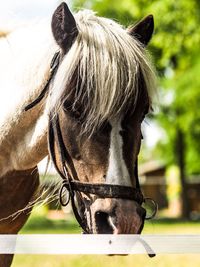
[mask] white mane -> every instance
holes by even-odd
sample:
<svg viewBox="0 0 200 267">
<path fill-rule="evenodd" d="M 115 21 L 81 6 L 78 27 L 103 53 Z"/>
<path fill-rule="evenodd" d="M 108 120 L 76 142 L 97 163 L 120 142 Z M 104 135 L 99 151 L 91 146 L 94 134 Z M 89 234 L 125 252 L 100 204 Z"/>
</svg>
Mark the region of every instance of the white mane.
<svg viewBox="0 0 200 267">
<path fill-rule="evenodd" d="M 75 72 L 80 79 L 74 89 L 76 98 L 73 107 L 74 108 L 76 101 L 84 103 L 84 107 L 87 112 L 87 120 L 83 130 L 90 131 L 101 125 L 106 119 L 110 119 L 120 114 L 130 101 L 131 98 L 136 104 L 139 87 L 138 83 L 139 71 L 142 72 L 150 99 L 155 88 L 154 79 L 154 74 L 150 63 L 147 57 L 146 52 L 139 42 L 127 33 L 123 27 L 112 20 L 96 16 L 92 11 L 85 10 L 77 13 L 75 16 L 79 33 L 77 38 L 73 45 L 63 60 L 59 68 L 54 81 L 50 102 L 50 107 L 57 111 L 62 103 L 62 96 L 66 94 L 66 88 L 70 83 Z"/>
</svg>

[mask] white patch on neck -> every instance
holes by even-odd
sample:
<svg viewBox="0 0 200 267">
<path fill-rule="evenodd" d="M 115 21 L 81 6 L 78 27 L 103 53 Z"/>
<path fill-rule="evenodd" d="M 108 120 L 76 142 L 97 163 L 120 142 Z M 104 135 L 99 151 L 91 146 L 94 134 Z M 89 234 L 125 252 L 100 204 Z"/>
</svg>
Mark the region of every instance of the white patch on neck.
<svg viewBox="0 0 200 267">
<path fill-rule="evenodd" d="M 126 165 L 123 156 L 123 140 L 121 135 L 120 134 L 121 129 L 122 131 L 121 124 L 121 120 L 119 119 L 115 119 L 114 121 L 110 123 L 112 127 L 110 139 L 109 159 L 109 163 L 106 178 L 106 183 L 114 184 L 119 185 L 123 185 L 130 186 L 131 184 L 130 176 Z"/>
</svg>

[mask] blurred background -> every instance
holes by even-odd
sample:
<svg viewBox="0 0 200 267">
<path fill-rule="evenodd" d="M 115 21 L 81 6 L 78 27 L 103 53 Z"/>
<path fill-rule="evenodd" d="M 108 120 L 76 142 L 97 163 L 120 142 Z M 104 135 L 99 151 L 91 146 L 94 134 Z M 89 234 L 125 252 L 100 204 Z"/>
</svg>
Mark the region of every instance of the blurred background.
<svg viewBox="0 0 200 267">
<path fill-rule="evenodd" d="M 146 0 L 72 0 L 67 2 L 74 12 L 84 8 L 95 10 L 100 16 L 109 17 L 126 26 L 136 23 L 148 14 L 154 14 L 155 26 L 154 36 L 148 47 L 157 72 L 158 80 L 158 96 L 154 104 L 154 112 L 148 116 L 143 124 L 143 130 L 144 138 L 140 155 L 139 169 L 141 186 L 146 196 L 151 197 L 156 200 L 159 206 L 159 211 L 156 219 L 146 223 L 143 233 L 194 233 L 200 233 L 200 108 L 200 19 L 200 0 L 154 0 L 150 1 Z M 30 256 L 17 256 L 13 266 L 40 266 L 39 261 L 43 261 L 43 266 L 86 266 L 94 266 L 132 266 L 133 259 L 143 266 L 175 266 L 190 266 L 191 257 L 185 255 L 177 257 L 170 256 L 164 260 L 164 264 L 160 265 L 159 256 L 154 260 L 144 259 L 144 256 L 132 256 L 111 260 L 103 256 L 99 258 L 98 262 L 90 256 L 69 257 L 66 264 L 66 258 L 60 258 L 60 263 L 52 255 L 50 262 L 35 256 L 34 262 L 30 264 Z M 57 199 L 53 202 L 36 208 L 25 227 L 20 233 L 81 233 L 73 217 L 69 206 L 65 212 L 59 207 Z M 0 28 L 11 28 L 15 25 L 27 23 L 31 20 L 38 20 L 50 16 L 56 7 L 62 1 L 50 0 L 8 0 L 0 3 Z M 51 182 L 58 179 L 51 167 L 48 173 L 41 179 L 45 187 L 55 189 Z M 46 162 L 40 164 L 41 173 L 45 170 Z M 197 256 L 194 261 L 200 267 L 200 260 Z"/>
</svg>

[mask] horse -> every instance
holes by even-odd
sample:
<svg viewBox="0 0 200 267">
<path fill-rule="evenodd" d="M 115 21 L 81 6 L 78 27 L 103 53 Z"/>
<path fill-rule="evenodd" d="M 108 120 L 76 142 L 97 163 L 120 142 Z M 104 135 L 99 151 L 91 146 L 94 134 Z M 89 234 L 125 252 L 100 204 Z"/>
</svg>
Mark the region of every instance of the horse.
<svg viewBox="0 0 200 267">
<path fill-rule="evenodd" d="M 142 138 L 141 129 L 141 123 L 151 108 L 155 91 L 155 78 L 154 69 L 145 48 L 152 37 L 154 25 L 153 16 L 149 15 L 135 25 L 127 29 L 110 19 L 97 16 L 93 11 L 83 10 L 73 15 L 65 2 L 57 7 L 52 16 L 51 21 L 45 20 L 18 28 L 7 34 L 2 34 L 0 41 L 0 95 L 0 165 L 0 234 L 17 234 L 25 223 L 30 213 L 30 209 L 19 214 L 15 220 L 8 216 L 26 207 L 34 198 L 39 185 L 38 163 L 49 154 L 57 171 L 63 180 L 60 196 L 60 200 L 63 205 L 67 205 L 70 198 L 75 216 L 86 234 L 140 234 L 143 228 L 146 212 L 142 205 L 145 200 L 140 188 L 137 169 L 137 159 L 139 152 Z M 10 266 L 13 255 L 0 255 L 0 266 Z M 68 190 L 68 200 L 65 199 Z"/>
</svg>

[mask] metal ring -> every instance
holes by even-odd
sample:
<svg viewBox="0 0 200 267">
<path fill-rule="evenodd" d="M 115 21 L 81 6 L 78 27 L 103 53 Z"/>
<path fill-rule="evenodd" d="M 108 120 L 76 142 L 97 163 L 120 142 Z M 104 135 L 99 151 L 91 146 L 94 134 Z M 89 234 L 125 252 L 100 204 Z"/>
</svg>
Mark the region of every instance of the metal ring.
<svg viewBox="0 0 200 267">
<path fill-rule="evenodd" d="M 60 190 L 59 196 L 60 204 L 65 207 L 66 206 L 69 204 L 70 198 L 70 194 L 68 190 L 67 186 L 64 182 Z M 63 194 L 65 193 L 64 190 L 66 189 L 68 193 L 68 197 L 65 203 L 63 200 Z"/>
<path fill-rule="evenodd" d="M 66 178 L 66 182 L 64 179 L 63 183 L 65 184 L 67 181 L 68 187 L 67 189 L 71 197 L 74 197 L 74 191 L 72 190 L 71 183 L 70 183 L 72 180 L 69 175 L 69 173 L 66 167 L 66 165 L 63 165 L 63 171 Z"/>
<path fill-rule="evenodd" d="M 154 208 L 154 210 L 152 214 L 153 215 L 151 215 L 147 217 L 145 217 L 145 220 L 149 220 L 155 217 L 156 214 L 158 210 L 158 205 L 152 198 L 146 197 L 148 198 L 144 198 L 144 202 L 147 203 L 145 202 L 150 202 Z"/>
</svg>

